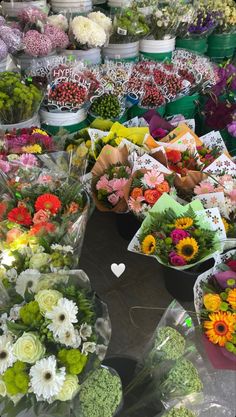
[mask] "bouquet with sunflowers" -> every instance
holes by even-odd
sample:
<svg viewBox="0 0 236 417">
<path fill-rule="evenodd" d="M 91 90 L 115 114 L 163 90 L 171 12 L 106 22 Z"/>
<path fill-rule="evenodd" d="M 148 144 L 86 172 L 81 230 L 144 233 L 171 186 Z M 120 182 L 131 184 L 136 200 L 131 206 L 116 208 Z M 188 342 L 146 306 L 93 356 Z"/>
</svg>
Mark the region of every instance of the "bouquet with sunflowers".
<svg viewBox="0 0 236 417">
<path fill-rule="evenodd" d="M 141 254 L 155 257 L 161 264 L 174 268 L 181 269 L 187 269 L 214 256 L 218 251 L 222 250 L 220 240 L 226 238 L 225 231 L 218 208 L 214 210 L 214 214 L 212 220 L 210 213 L 204 210 L 200 201 L 196 200 L 187 205 L 183 206 L 178 203 L 165 192 L 159 199 L 148 213 L 139 230 L 129 245 L 128 250 Z"/>
<path fill-rule="evenodd" d="M 81 270 L 55 274 L 43 274 L 31 281 L 31 286 L 21 282 L 20 298 L 12 297 L 0 305 L 1 309 L 0 364 L 0 404 L 1 416 L 39 416 L 97 417 L 101 416 L 112 417 L 121 403 L 122 397 L 122 391 L 121 382 L 117 374 L 111 369 L 101 367 L 101 362 L 105 356 L 111 333 L 110 322 L 106 305 L 99 300 L 91 289 L 88 276 Z M 18 286 L 16 290 L 19 296 Z"/>
<path fill-rule="evenodd" d="M 236 251 L 232 250 L 220 256 L 216 259 L 216 263 L 214 267 L 199 276 L 194 287 L 194 296 L 195 308 L 204 333 L 204 344 L 209 357 L 214 367 L 226 369 L 235 369 L 236 361 Z"/>
</svg>

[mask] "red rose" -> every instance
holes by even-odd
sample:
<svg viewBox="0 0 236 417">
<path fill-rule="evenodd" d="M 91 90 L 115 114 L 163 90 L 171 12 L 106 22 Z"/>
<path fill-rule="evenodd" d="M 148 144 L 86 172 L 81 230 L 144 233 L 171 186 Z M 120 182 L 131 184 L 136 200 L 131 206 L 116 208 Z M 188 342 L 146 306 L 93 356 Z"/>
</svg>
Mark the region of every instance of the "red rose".
<svg viewBox="0 0 236 417">
<path fill-rule="evenodd" d="M 154 205 L 157 200 L 159 199 L 162 194 L 162 193 L 155 189 L 151 190 L 146 190 L 144 193 L 144 197 L 146 202 L 151 205 Z"/>
<path fill-rule="evenodd" d="M 234 259 L 227 261 L 226 263 L 229 268 L 233 271 L 236 272 L 236 260 L 232 260 Z"/>
<path fill-rule="evenodd" d="M 167 157 L 168 161 L 169 161 L 175 164 L 181 161 L 182 157 L 182 155 L 180 151 L 176 150 L 166 150 Z"/>
</svg>

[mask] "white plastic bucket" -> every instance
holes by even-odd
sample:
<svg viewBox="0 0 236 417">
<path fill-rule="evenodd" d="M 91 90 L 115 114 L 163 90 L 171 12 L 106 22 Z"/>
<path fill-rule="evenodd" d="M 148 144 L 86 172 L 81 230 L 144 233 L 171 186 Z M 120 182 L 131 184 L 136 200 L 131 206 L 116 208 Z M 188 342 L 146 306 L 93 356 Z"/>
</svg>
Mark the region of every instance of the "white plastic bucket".
<svg viewBox="0 0 236 417">
<path fill-rule="evenodd" d="M 4 16 L 11 17 L 17 17 L 17 15 L 22 11 L 20 10 L 26 9 L 32 6 L 40 9 L 44 11 L 47 11 L 47 1 L 45 0 L 40 0 L 25 2 L 18 2 L 14 0 L 11 4 L 11 2 L 6 2 L 2 1 L 2 12 Z"/>
<path fill-rule="evenodd" d="M 20 66 L 21 70 L 25 70 L 31 66 L 32 62 L 36 62 L 41 60 L 46 57 L 34 57 L 27 54 L 20 54 L 22 55 L 18 55 L 18 56 L 16 59 L 17 64 Z M 47 55 L 51 57 L 54 55 L 56 56 L 57 55 L 54 51 Z"/>
<path fill-rule="evenodd" d="M 63 10 L 70 11 L 73 13 L 84 13 L 88 12 L 92 10 L 92 0 L 67 0 L 69 1 L 63 0 L 51 0 L 52 11 L 56 12 L 63 11 Z"/>
<path fill-rule="evenodd" d="M 82 60 L 88 63 L 89 64 L 100 64 L 101 62 L 101 52 L 100 48 L 91 48 L 93 49 L 83 50 L 66 50 L 62 51 L 60 55 L 64 55 L 68 56 L 73 55 L 78 60 Z"/>
<path fill-rule="evenodd" d="M 174 51 L 175 47 L 175 38 L 170 38 L 172 39 L 164 40 L 141 40 L 140 43 L 140 49 L 139 47 L 140 52 L 155 53 L 159 53 L 170 52 Z"/>
<path fill-rule="evenodd" d="M 40 127 L 40 123 L 38 113 L 32 117 L 32 118 L 22 122 L 15 124 L 4 125 L 0 124 L 0 129 L 5 130 L 3 131 L 10 130 L 8 131 L 15 129 L 19 129 L 31 127 L 33 126 Z"/>
<path fill-rule="evenodd" d="M 41 123 L 44 124 L 51 126 L 59 126 L 57 127 L 69 126 L 78 124 L 82 122 L 86 119 L 87 115 L 85 109 L 81 109 L 76 112 L 77 113 L 69 112 L 48 112 L 44 110 L 40 110 L 40 115 Z"/>
<path fill-rule="evenodd" d="M 122 44 L 109 44 L 107 47 L 103 48 L 103 55 L 104 59 L 106 58 L 117 59 L 137 57 L 139 53 L 139 42 L 132 42 L 134 43 Z"/>
</svg>

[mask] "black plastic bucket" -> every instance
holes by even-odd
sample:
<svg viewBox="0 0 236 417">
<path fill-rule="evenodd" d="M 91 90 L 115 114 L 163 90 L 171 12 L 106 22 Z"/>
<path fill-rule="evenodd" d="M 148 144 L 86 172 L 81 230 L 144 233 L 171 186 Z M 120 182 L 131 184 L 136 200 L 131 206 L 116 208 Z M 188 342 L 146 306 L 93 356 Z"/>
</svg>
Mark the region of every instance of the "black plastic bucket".
<svg viewBox="0 0 236 417">
<path fill-rule="evenodd" d="M 116 223 L 118 232 L 122 238 L 128 241 L 131 241 L 134 236 L 139 229 L 141 225 L 141 222 L 131 213 L 127 213 L 123 214 L 116 214 Z"/>
</svg>

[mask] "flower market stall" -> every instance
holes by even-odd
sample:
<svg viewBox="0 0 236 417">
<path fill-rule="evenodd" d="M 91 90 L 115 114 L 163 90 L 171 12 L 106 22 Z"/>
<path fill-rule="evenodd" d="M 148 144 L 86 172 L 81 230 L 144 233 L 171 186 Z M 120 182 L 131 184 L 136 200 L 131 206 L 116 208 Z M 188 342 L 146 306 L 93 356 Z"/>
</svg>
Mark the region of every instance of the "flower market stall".
<svg viewBox="0 0 236 417">
<path fill-rule="evenodd" d="M 236 321 L 236 5 L 234 0 L 180 1 L 157 0 L 91 1 L 75 0 L 27 1 L 1 1 L 0 16 L 0 416 L 8 417 L 235 417 Z"/>
</svg>

